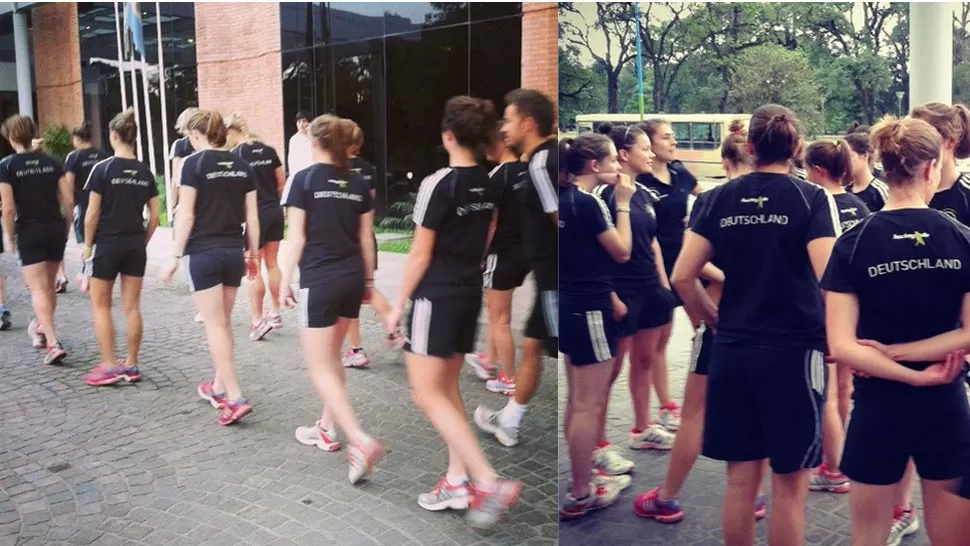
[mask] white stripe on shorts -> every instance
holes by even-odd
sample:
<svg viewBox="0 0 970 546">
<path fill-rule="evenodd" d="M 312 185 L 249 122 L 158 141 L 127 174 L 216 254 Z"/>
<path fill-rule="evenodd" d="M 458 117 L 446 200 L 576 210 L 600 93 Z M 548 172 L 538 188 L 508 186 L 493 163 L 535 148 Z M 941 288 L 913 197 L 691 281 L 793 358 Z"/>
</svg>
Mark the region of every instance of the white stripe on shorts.
<svg viewBox="0 0 970 546">
<path fill-rule="evenodd" d="M 703 339 L 707 328 L 705 323 L 701 322 L 700 326 L 697 328 L 693 342 L 689 371 L 692 373 L 696 372 L 699 357 L 703 348 Z"/>
<path fill-rule="evenodd" d="M 191 273 L 190 264 L 190 255 L 184 255 L 183 260 L 184 268 L 189 291 L 194 293 L 195 288 Z"/>
<path fill-rule="evenodd" d="M 410 336 L 411 350 L 414 354 L 424 355 L 428 354 L 430 331 L 430 326 L 432 315 L 432 304 L 430 300 L 422 298 L 414 301 L 414 306 L 412 314 L 412 320 Z"/>
<path fill-rule="evenodd" d="M 605 333 L 602 311 L 588 311 L 586 314 L 586 319 L 590 341 L 596 362 L 604 362 L 610 360 L 612 356 Z"/>
<path fill-rule="evenodd" d="M 816 398 L 816 394 L 820 395 L 824 394 L 824 373 L 825 367 L 824 354 L 817 350 L 807 350 L 804 364 L 805 370 L 806 387 L 808 388 L 809 399 L 812 405 L 815 423 L 814 428 L 814 438 L 807 450 L 799 468 L 806 468 L 810 461 L 815 458 L 822 449 L 822 426 L 819 407 Z"/>
<path fill-rule="evenodd" d="M 558 291 L 552 290 L 542 291 L 541 298 L 541 302 L 548 335 L 554 338 L 558 338 Z M 602 317 L 601 322 L 602 325 Z"/>
<path fill-rule="evenodd" d="M 304 328 L 309 328 L 309 314 L 308 310 L 309 288 L 300 288 L 299 293 L 299 325 Z"/>
<path fill-rule="evenodd" d="M 489 254 L 486 259 L 486 268 L 483 274 L 483 284 L 485 288 L 493 288 L 493 283 L 494 273 L 497 267 L 498 254 Z"/>
</svg>

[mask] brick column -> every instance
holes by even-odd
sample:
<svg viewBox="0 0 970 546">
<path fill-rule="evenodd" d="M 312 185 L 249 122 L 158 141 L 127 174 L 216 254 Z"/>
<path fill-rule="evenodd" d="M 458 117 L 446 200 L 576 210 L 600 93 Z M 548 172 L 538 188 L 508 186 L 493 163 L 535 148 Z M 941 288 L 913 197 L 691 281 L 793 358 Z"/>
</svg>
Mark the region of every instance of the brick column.
<svg viewBox="0 0 970 546">
<path fill-rule="evenodd" d="M 554 2 L 523 2 L 521 83 L 522 87 L 536 89 L 543 92 L 556 103 L 558 98 L 558 4 Z"/>
<path fill-rule="evenodd" d="M 33 33 L 33 57 L 36 85 L 38 125 L 41 129 L 62 124 L 72 128 L 80 124 L 84 118 L 80 56 L 78 14 L 76 2 L 64 3 L 47 3 L 32 9 Z"/>
<path fill-rule="evenodd" d="M 238 110 L 247 121 L 250 129 L 261 140 L 274 147 L 285 163 L 281 69 L 280 3 L 195 3 L 196 51 L 198 71 L 198 97 L 200 108 L 218 110 L 224 117 Z"/>
</svg>

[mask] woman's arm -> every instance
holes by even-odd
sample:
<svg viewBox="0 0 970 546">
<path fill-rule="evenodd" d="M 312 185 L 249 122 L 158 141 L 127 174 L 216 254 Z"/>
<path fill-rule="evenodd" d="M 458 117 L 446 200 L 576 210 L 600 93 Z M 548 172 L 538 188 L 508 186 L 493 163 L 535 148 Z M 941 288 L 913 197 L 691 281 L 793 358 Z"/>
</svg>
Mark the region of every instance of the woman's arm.
<svg viewBox="0 0 970 546">
<path fill-rule="evenodd" d="M 277 190 L 277 198 L 281 200 L 286 182 L 286 178 L 285 171 L 282 165 L 275 169 L 276 184 Z"/>
<path fill-rule="evenodd" d="M 404 269 L 401 288 L 398 292 L 395 304 L 396 308 L 403 309 L 406 302 L 410 300 L 413 293 L 424 276 L 430 264 L 436 240 L 436 232 L 421 225 L 416 225 L 411 248 Z"/>
<path fill-rule="evenodd" d="M 181 199 L 181 178 L 183 162 L 183 158 L 179 157 L 172 158 L 172 173 L 170 193 L 173 201 L 171 206 L 173 211 L 177 207 Z M 179 212 L 181 215 L 181 210 Z"/>
<path fill-rule="evenodd" d="M 301 259 L 305 247 L 306 237 L 306 212 L 298 207 L 287 207 L 288 225 L 285 242 L 279 254 L 279 265 L 281 273 L 281 287 L 291 287 L 294 269 Z"/>
<path fill-rule="evenodd" d="M 74 220 L 74 201 L 73 186 L 66 176 L 62 175 L 59 180 L 58 185 L 58 201 L 65 215 L 65 234 L 69 239 Z"/>
<path fill-rule="evenodd" d="M 148 205 L 149 207 L 149 216 L 148 223 L 146 227 L 146 237 L 145 242 L 147 246 L 160 222 L 160 200 L 158 196 L 150 198 Z"/>
<path fill-rule="evenodd" d="M 374 211 L 372 210 L 364 214 L 360 215 L 360 226 L 359 233 L 361 249 L 363 257 L 365 272 L 365 287 L 372 288 L 374 284 L 374 262 L 376 251 L 373 232 Z"/>
<path fill-rule="evenodd" d="M 684 245 L 672 271 L 671 282 L 675 290 L 683 302 L 685 309 L 693 320 L 705 322 L 714 329 L 717 325 L 718 309 L 699 282 L 700 273 L 703 268 L 715 255 L 711 243 L 705 238 L 689 230 L 685 235 Z"/>
<path fill-rule="evenodd" d="M 961 327 L 957 329 L 930 338 L 908 343 L 892 345 L 888 346 L 886 353 L 888 357 L 896 361 L 931 362 L 941 361 L 947 354 L 956 351 L 970 351 L 970 292 L 963 297 L 961 313 Z"/>
<path fill-rule="evenodd" d="M 83 257 L 87 260 L 90 256 L 90 250 L 93 246 L 93 243 L 100 220 L 102 204 L 102 197 L 100 193 L 96 191 L 90 191 L 88 199 L 88 204 L 85 215 L 84 222 L 84 252 Z"/>
<path fill-rule="evenodd" d="M 654 254 L 656 266 L 659 278 L 663 287 L 671 289 L 670 281 L 667 276 L 665 264 L 660 245 L 658 241 L 655 238 L 652 243 L 652 250 Z"/>
<path fill-rule="evenodd" d="M 258 256 L 259 250 L 259 240 L 260 230 L 258 214 L 257 195 L 255 190 L 246 193 L 245 207 L 246 219 L 246 234 L 249 242 L 250 256 Z"/>
<path fill-rule="evenodd" d="M 2 221 L 3 230 L 7 235 L 12 247 L 15 243 L 16 235 L 16 225 L 15 221 L 16 213 L 15 203 L 12 186 L 6 183 L 0 182 L 0 205 L 3 205 L 0 209 L 0 221 Z M 12 248 L 11 251 L 15 252 L 17 248 Z"/>
<path fill-rule="evenodd" d="M 179 185 L 179 203 L 183 206 L 180 206 L 179 214 L 176 216 L 173 253 L 173 258 L 178 259 L 183 256 L 185 247 L 195 221 L 195 207 L 197 196 L 197 190 L 192 186 Z"/>
</svg>

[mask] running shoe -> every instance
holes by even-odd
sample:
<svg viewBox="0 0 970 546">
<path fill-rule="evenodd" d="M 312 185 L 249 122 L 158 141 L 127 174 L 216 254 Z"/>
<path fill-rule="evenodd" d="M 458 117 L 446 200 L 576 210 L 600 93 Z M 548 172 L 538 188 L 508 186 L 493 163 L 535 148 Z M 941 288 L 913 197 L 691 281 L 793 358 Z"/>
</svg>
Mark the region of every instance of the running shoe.
<svg viewBox="0 0 970 546">
<path fill-rule="evenodd" d="M 298 442 L 304 445 L 310 445 L 318 447 L 321 451 L 332 452 L 338 451 L 341 447 L 341 443 L 336 436 L 336 431 L 328 431 L 320 427 L 320 423 L 318 420 L 313 426 L 307 427 L 299 426 L 296 430 L 295 436 Z"/>
<path fill-rule="evenodd" d="M 67 287 L 69 282 L 66 277 L 58 277 L 55 281 L 55 293 L 62 294 L 67 292 Z"/>
<path fill-rule="evenodd" d="M 677 499 L 660 500 L 659 495 L 660 487 L 657 487 L 644 494 L 637 497 L 634 501 L 634 512 L 637 516 L 650 519 L 654 519 L 661 523 L 670 524 L 679 522 L 683 519 L 684 513 Z"/>
<path fill-rule="evenodd" d="M 767 516 L 767 497 L 763 494 L 757 494 L 755 502 L 755 508 L 754 515 L 757 522 L 763 519 Z"/>
<path fill-rule="evenodd" d="M 216 409 L 221 409 L 223 405 L 228 402 L 226 393 L 214 393 L 213 382 L 201 382 L 196 390 L 199 396 L 208 402 Z"/>
<path fill-rule="evenodd" d="M 32 319 L 29 324 L 27 330 L 28 334 L 31 338 L 33 348 L 38 349 L 44 349 L 47 345 L 46 336 L 39 331 L 39 324 L 36 319 Z"/>
<path fill-rule="evenodd" d="M 906 510 L 900 505 L 894 506 L 894 514 L 889 536 L 886 543 L 887 546 L 899 546 L 904 537 L 915 533 L 919 530 L 920 526 L 919 520 L 915 513 L 915 509 Z"/>
<path fill-rule="evenodd" d="M 472 353 L 466 355 L 465 360 L 466 363 L 471 366 L 476 375 L 482 380 L 487 380 L 492 379 L 495 375 L 497 368 L 493 363 L 489 362 L 486 353 Z"/>
<path fill-rule="evenodd" d="M 518 428 L 503 426 L 499 418 L 502 410 L 493 410 L 483 405 L 476 407 L 473 417 L 475 423 L 480 429 L 493 435 L 503 445 L 507 447 L 513 447 L 519 443 L 519 432 Z"/>
<path fill-rule="evenodd" d="M 68 353 L 64 349 L 61 343 L 59 342 L 48 346 L 44 357 L 44 365 L 53 365 L 61 363 Z"/>
<path fill-rule="evenodd" d="M 280 329 L 284 327 L 283 323 L 280 313 L 268 313 L 264 318 L 265 322 L 266 322 L 274 329 Z"/>
<path fill-rule="evenodd" d="M 662 450 L 666 451 L 672 449 L 675 435 L 659 424 L 652 424 L 646 430 L 638 431 L 635 428 L 631 430 L 630 439 L 630 449 L 645 450 L 649 449 Z"/>
<path fill-rule="evenodd" d="M 0 305 L 0 331 L 8 330 L 11 326 L 11 319 L 10 321 L 11 313 L 4 305 Z"/>
<path fill-rule="evenodd" d="M 129 367 L 124 365 L 125 361 L 121 359 L 116 367 L 109 367 L 102 365 L 93 368 L 89 373 L 84 376 L 84 380 L 88 385 L 95 386 L 101 386 L 112 385 L 124 381 L 131 383 L 141 381 L 141 375 L 137 367 Z"/>
<path fill-rule="evenodd" d="M 503 373 L 499 373 L 497 378 L 493 379 L 489 379 L 486 383 L 486 389 L 492 392 L 509 396 L 513 396 L 515 391 L 515 384 L 514 379 L 506 376 Z"/>
<path fill-rule="evenodd" d="M 810 474 L 809 489 L 813 491 L 843 494 L 850 492 L 850 479 L 840 472 L 833 472 L 824 463 L 817 469 Z"/>
<path fill-rule="evenodd" d="M 369 478 L 373 471 L 374 466 L 383 458 L 386 452 L 383 446 L 374 439 L 370 439 L 365 445 L 351 445 L 346 452 L 345 457 L 349 464 L 348 478 L 351 484 L 355 484 L 365 478 Z"/>
<path fill-rule="evenodd" d="M 522 486 L 520 482 L 509 480 L 499 480 L 496 484 L 494 490 L 484 491 L 472 485 L 472 497 L 469 510 L 466 517 L 472 527 L 479 529 L 486 529 L 498 523 L 506 512 L 517 503 Z"/>
<path fill-rule="evenodd" d="M 616 475 L 610 475 L 594 468 L 592 472 L 593 482 L 596 486 L 605 486 L 619 489 L 620 491 L 627 489 L 632 483 L 632 477 L 626 474 Z"/>
<path fill-rule="evenodd" d="M 436 486 L 428 493 L 420 494 L 418 498 L 418 504 L 423 508 L 430 511 L 439 511 L 447 509 L 460 510 L 464 510 L 469 507 L 472 495 L 467 480 L 457 485 L 453 485 L 448 482 L 446 476 L 442 476 Z"/>
<path fill-rule="evenodd" d="M 349 349 L 344 355 L 342 359 L 343 366 L 346 368 L 362 368 L 368 366 L 370 362 L 364 350 L 362 349 Z"/>
<path fill-rule="evenodd" d="M 267 321 L 262 319 L 257 322 L 251 323 L 249 331 L 249 339 L 252 341 L 260 341 L 274 329 Z"/>
<path fill-rule="evenodd" d="M 623 457 L 616 452 L 611 445 L 607 444 L 594 450 L 593 455 L 593 462 L 594 468 L 605 474 L 615 476 L 623 475 L 631 472 L 634 468 L 634 462 Z"/>
<path fill-rule="evenodd" d="M 236 422 L 253 411 L 253 408 L 248 404 L 246 400 L 241 398 L 233 402 L 225 402 L 222 404 L 221 411 L 218 421 L 220 425 L 227 426 Z"/>
<path fill-rule="evenodd" d="M 659 422 L 664 428 L 671 432 L 676 432 L 679 428 L 681 424 L 681 408 L 676 403 L 672 402 L 661 407 L 659 411 Z"/>
<path fill-rule="evenodd" d="M 571 520 L 579 518 L 594 510 L 601 509 L 611 505 L 615 503 L 621 491 L 619 487 L 611 487 L 607 485 L 600 485 L 595 483 L 591 485 L 591 492 L 586 498 L 577 500 L 573 498 L 571 493 L 567 494 L 565 501 L 559 511 L 559 520 Z"/>
</svg>

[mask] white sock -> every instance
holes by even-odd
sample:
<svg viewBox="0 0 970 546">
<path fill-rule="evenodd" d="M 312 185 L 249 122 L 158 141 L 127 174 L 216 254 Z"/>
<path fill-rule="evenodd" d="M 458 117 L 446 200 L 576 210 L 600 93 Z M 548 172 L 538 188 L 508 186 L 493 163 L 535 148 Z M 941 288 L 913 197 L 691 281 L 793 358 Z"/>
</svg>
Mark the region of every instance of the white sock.
<svg viewBox="0 0 970 546">
<path fill-rule="evenodd" d="M 499 417 L 499 423 L 505 427 L 519 428 L 528 406 L 527 404 L 520 405 L 512 398 L 510 398 L 509 402 L 502 410 Z"/>
</svg>

